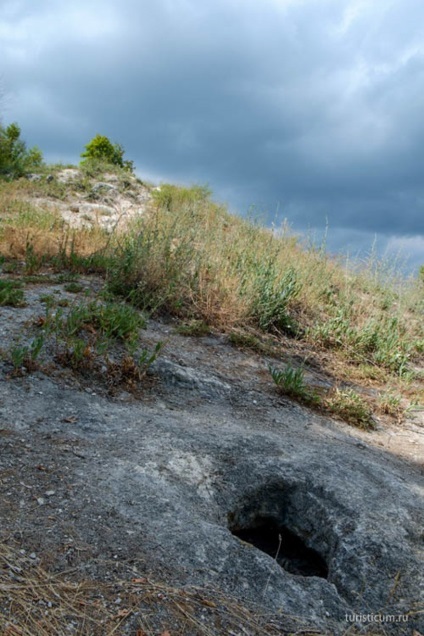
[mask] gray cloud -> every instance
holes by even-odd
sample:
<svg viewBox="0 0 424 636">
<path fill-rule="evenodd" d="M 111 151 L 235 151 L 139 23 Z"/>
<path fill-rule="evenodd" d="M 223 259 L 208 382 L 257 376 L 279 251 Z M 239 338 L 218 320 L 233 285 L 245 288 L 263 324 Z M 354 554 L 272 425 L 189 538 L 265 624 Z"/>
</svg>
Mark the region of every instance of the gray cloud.
<svg viewBox="0 0 424 636">
<path fill-rule="evenodd" d="M 18 120 L 29 143 L 37 143 L 49 158 L 77 161 L 84 144 L 98 131 L 123 144 L 143 176 L 188 182 L 209 182 L 216 193 L 242 214 L 252 205 L 288 217 L 296 227 L 323 227 L 327 218 L 340 246 L 347 243 L 353 232 L 384 235 L 386 243 L 403 241 L 417 263 L 424 260 L 420 253 L 424 231 L 424 185 L 422 175 L 424 131 L 424 4 L 419 0 L 264 0 L 260 4 L 251 0 L 157 0 L 155 4 L 138 0 L 75 2 L 67 6 L 43 0 L 32 6 L 17 0 L 6 0 L 0 9 L 0 52 L 4 87 L 12 96 L 7 118 Z"/>
</svg>

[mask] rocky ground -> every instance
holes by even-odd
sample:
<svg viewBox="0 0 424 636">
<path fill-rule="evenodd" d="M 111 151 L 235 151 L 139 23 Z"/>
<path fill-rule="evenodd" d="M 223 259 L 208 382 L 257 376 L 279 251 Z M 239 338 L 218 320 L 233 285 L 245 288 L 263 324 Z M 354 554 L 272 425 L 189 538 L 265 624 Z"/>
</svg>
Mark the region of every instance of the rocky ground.
<svg viewBox="0 0 424 636">
<path fill-rule="evenodd" d="M 70 307 L 97 295 L 103 281 L 89 276 L 81 278 L 82 290 L 71 294 L 57 276 L 25 285 L 25 307 L 0 307 L 0 335 L 3 360 L 0 364 L 0 510 L 2 543 L 21 554 L 27 567 L 40 567 L 54 575 L 67 571 L 73 581 L 96 581 L 109 586 L 110 595 L 99 593 L 93 603 L 109 603 L 120 620 L 113 628 L 99 623 L 83 632 L 81 626 L 71 620 L 58 633 L 141 634 L 351 634 L 354 626 L 361 633 L 424 634 L 424 501 L 424 423 L 417 412 L 399 426 L 379 421 L 375 431 L 366 432 L 324 417 L 277 394 L 268 370 L 269 357 L 236 349 L 222 333 L 181 336 L 172 320 L 150 321 L 139 335 L 141 348 L 164 342 L 163 350 L 146 375 L 138 378 L 112 377 L 100 366 L 96 373 L 66 367 L 48 347 L 32 369 L 13 369 L 9 353 L 17 342 L 25 343 L 35 335 L 45 311 L 45 296 L 52 295 Z M 1 597 L 2 629 L 6 634 L 27 634 L 12 629 L 17 613 L 8 591 Z M 9 559 L 4 576 L 20 578 Z M 125 582 L 133 587 L 130 597 L 120 591 Z M 377 625 L 375 614 L 385 621 Z"/>
<path fill-rule="evenodd" d="M 30 175 L 30 179 L 33 183 L 34 192 L 26 197 L 30 204 L 41 210 L 46 210 L 50 209 L 58 211 L 69 227 L 75 229 L 97 225 L 111 232 L 117 228 L 121 228 L 136 217 L 145 212 L 152 197 L 151 188 L 147 187 L 137 180 L 134 176 L 120 177 L 113 173 L 106 173 L 99 179 L 85 177 L 82 171 L 76 168 L 64 168 L 55 175 L 49 175 L 45 177 L 36 174 Z M 37 193 L 38 183 L 44 184 Z"/>
</svg>

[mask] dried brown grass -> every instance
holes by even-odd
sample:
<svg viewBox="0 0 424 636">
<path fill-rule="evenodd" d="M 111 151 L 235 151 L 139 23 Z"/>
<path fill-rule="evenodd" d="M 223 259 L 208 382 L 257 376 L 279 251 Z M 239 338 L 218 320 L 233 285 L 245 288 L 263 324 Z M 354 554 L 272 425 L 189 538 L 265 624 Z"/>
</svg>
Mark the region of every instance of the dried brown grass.
<svg viewBox="0 0 424 636">
<path fill-rule="evenodd" d="M 319 634 L 318 630 L 309 629 L 304 621 L 293 616 L 278 617 L 256 612 L 214 589 L 180 588 L 136 576 L 126 579 L 119 579 L 109 582 L 91 580 L 77 581 L 73 571 L 57 574 L 49 573 L 15 548 L 0 542 L 0 628 L 2 636 L 61 636 L 69 633 L 75 636 L 153 636 L 168 634 L 175 636 L 214 636 L 225 633 L 243 633 L 255 636 L 269 636 L 288 633 Z"/>
<path fill-rule="evenodd" d="M 40 210 L 18 196 L 18 190 L 1 187 L 0 192 L 0 253 L 5 257 L 25 261 L 32 256 L 34 269 L 58 255 L 65 268 L 72 257 L 85 258 L 103 252 L 108 263 L 104 268 L 110 288 L 145 309 L 170 313 L 186 320 L 199 320 L 226 333 L 242 330 L 276 336 L 282 351 L 297 348 L 300 341 L 304 350 L 312 347 L 324 370 L 328 367 L 337 380 L 358 382 L 365 386 L 381 387 L 390 380 L 395 391 L 405 392 L 413 368 L 424 368 L 424 288 L 419 281 L 401 279 L 373 258 L 358 269 L 330 257 L 320 248 L 305 249 L 286 227 L 279 233 L 229 214 L 225 208 L 212 202 L 202 189 L 170 189 L 165 200 L 158 199 L 141 219 L 108 235 L 98 225 L 71 231 L 55 209 Z M 294 281 L 294 290 L 284 301 L 285 279 Z M 419 395 L 422 381 L 416 373 L 414 395 Z"/>
</svg>

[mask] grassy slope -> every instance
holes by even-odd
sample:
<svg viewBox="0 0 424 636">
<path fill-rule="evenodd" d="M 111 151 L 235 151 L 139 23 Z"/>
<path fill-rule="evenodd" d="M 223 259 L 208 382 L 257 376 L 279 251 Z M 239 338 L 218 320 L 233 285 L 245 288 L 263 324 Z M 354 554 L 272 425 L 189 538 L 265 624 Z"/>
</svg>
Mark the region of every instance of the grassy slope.
<svg viewBox="0 0 424 636">
<path fill-rule="evenodd" d="M 296 238 L 287 233 L 277 236 L 269 230 L 229 214 L 225 208 L 212 202 L 205 188 L 180 189 L 170 185 L 155 191 L 149 212 L 126 230 L 109 235 L 98 226 L 71 231 L 54 209 L 37 209 L 27 200 L 36 195 L 66 202 L 77 191 L 85 197 L 102 171 L 85 171 L 71 187 L 54 180 L 0 182 L 0 242 L 1 270 L 10 278 L 0 286 L 0 304 L 21 305 L 23 284 L 39 272 L 101 273 L 111 294 L 147 311 L 174 315 L 181 320 L 180 328 L 190 335 L 201 335 L 211 328 L 226 332 L 235 346 L 248 348 L 275 359 L 273 377 L 280 390 L 312 407 L 333 413 L 359 426 L 369 426 L 371 411 L 400 419 L 405 409 L 415 402 L 424 402 L 422 367 L 424 347 L 424 285 L 418 281 L 398 281 L 373 263 L 355 272 L 332 259 L 319 249 L 303 249 Z M 17 626 L 2 624 L 8 634 L 52 633 L 64 626 L 71 615 L 80 627 L 78 633 L 118 633 L 126 615 L 118 613 L 112 602 L 93 603 L 92 588 L 54 578 L 41 571 L 15 582 L 9 580 L 7 567 L 23 558 L 3 545 L 0 560 L 6 564 L 1 604 L 13 604 Z M 52 593 L 54 611 L 40 617 L 33 612 L 32 590 L 40 579 Z M 228 623 L 244 621 L 254 634 L 273 633 L 261 628 L 241 609 L 237 611 L 220 603 Z M 326 393 L 305 382 L 305 369 L 331 381 L 332 388 Z M 119 309 L 124 333 L 132 314 Z M 118 173 L 122 188 L 132 187 L 126 175 Z M 91 322 L 100 321 L 109 324 L 104 314 L 91 316 Z M 166 589 L 165 597 L 182 595 L 184 591 Z M 132 585 L 144 585 L 150 594 L 151 583 L 139 580 Z M 86 310 L 99 313 L 99 305 L 94 305 Z M 36 627 L 30 622 L 30 616 L 36 616 Z M 190 606 L 184 616 L 194 616 Z M 58 169 L 50 167 L 48 172 L 54 175 Z M 208 606 L 217 607 L 215 598 Z M 110 305 L 113 319 L 113 299 Z"/>
<path fill-rule="evenodd" d="M 152 191 L 153 197 L 149 212 L 123 231 L 108 234 L 99 226 L 71 231 L 54 209 L 37 210 L 28 200 L 36 195 L 64 201 L 76 193 L 89 197 L 93 183 L 101 179 L 103 166 L 86 167 L 71 186 L 52 178 L 31 182 L 24 179 L 0 185 L 0 253 L 6 261 L 2 269 L 13 269 L 13 262 L 22 262 L 25 273 L 35 273 L 47 267 L 84 272 L 96 271 L 105 275 L 109 291 L 150 312 L 172 314 L 187 323 L 204 324 L 228 333 L 235 344 L 271 354 L 284 360 L 301 359 L 305 367 L 318 368 L 331 377 L 334 390 L 331 394 L 316 396 L 315 403 L 331 411 L 331 402 L 358 402 L 358 408 L 364 407 L 357 393 L 343 385 L 353 381 L 358 391 L 371 386 L 380 390 L 380 395 L 362 393 L 374 409 L 396 416 L 412 404 L 423 400 L 422 372 L 424 353 L 424 287 L 421 281 L 396 279 L 396 272 L 387 273 L 383 264 L 369 263 L 356 271 L 331 258 L 321 249 L 303 249 L 296 238 L 285 232 L 279 235 L 252 222 L 230 215 L 224 207 L 213 202 L 207 189 L 202 187 L 183 188 L 167 185 Z M 297 377 L 297 390 L 290 386 L 290 378 L 280 375 L 279 388 L 305 401 L 304 376 Z M 128 182 L 128 174 L 117 170 L 116 175 L 123 192 L 137 187 L 136 180 Z M 55 175 L 59 168 L 49 167 L 48 173 Z"/>
</svg>

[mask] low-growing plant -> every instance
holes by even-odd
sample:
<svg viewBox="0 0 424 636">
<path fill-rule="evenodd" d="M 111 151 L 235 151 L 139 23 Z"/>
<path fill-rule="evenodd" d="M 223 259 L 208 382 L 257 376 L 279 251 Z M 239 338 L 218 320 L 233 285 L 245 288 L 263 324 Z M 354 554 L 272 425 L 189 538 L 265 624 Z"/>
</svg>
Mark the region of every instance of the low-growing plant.
<svg viewBox="0 0 424 636">
<path fill-rule="evenodd" d="M 309 404 L 319 404 L 319 396 L 306 385 L 304 377 L 304 371 L 301 367 L 295 368 L 289 365 L 284 369 L 276 369 L 269 365 L 269 369 L 271 376 L 279 391 L 283 394 L 296 399 L 301 402 Z"/>
<path fill-rule="evenodd" d="M 16 346 L 11 349 L 10 354 L 11 360 L 13 365 L 16 370 L 20 369 L 24 364 L 24 362 L 28 355 L 28 347 L 24 346 Z"/>
<path fill-rule="evenodd" d="M 402 396 L 398 394 L 395 394 L 389 391 L 386 391 L 379 396 L 378 403 L 379 409 L 384 413 L 395 417 L 399 420 L 401 419 L 406 409 L 402 405 Z"/>
<path fill-rule="evenodd" d="M 300 286 L 295 269 L 291 267 L 281 275 L 278 271 L 275 263 L 272 259 L 269 263 L 262 264 L 256 278 L 256 292 L 252 309 L 253 315 L 256 319 L 260 328 L 265 331 L 269 331 L 273 329 L 279 330 L 291 334 L 296 334 L 296 327 L 294 319 L 290 317 L 288 310 L 289 302 L 296 298 L 300 291 Z"/>
<path fill-rule="evenodd" d="M 346 305 L 338 308 L 334 317 L 309 329 L 309 336 L 313 339 L 330 348 L 336 348 L 344 350 L 351 360 L 361 364 L 372 364 L 402 376 L 409 371 L 409 364 L 413 351 L 419 349 L 419 340 L 411 341 L 406 335 L 406 327 L 397 316 L 384 316 L 378 320 L 372 317 L 358 325 L 352 313 L 354 307 Z"/>
<path fill-rule="evenodd" d="M 70 367 L 75 371 L 97 373 L 103 368 L 102 374 L 106 373 L 107 382 L 110 386 L 122 383 L 128 384 L 142 377 L 158 356 L 163 346 L 161 341 L 151 350 L 138 348 L 138 329 L 145 327 L 145 320 L 138 310 L 127 304 L 108 300 L 104 302 L 94 301 L 85 304 L 75 305 L 67 312 L 59 308 L 54 313 L 46 307 L 46 317 L 38 321 L 45 335 L 53 341 L 56 361 L 62 365 Z"/>
<path fill-rule="evenodd" d="M 24 296 L 24 292 L 20 284 L 14 281 L 4 280 L 0 280 L 0 306 L 6 306 L 21 307 L 25 305 Z"/>
<path fill-rule="evenodd" d="M 146 369 L 157 359 L 163 347 L 163 342 L 159 341 L 154 347 L 153 351 L 149 351 L 144 349 L 140 352 L 138 352 L 137 357 L 137 363 L 138 367 Z"/>
<path fill-rule="evenodd" d="M 36 168 L 36 175 L 29 175 L 31 178 L 24 178 L 20 179 L 14 183 L 14 187 L 16 194 L 26 197 L 43 198 L 47 198 L 62 201 L 66 199 L 69 193 L 69 184 L 61 181 L 57 179 L 51 166 Z"/>
<path fill-rule="evenodd" d="M 61 284 L 64 283 L 74 283 L 78 282 L 79 277 L 77 273 L 73 272 L 72 272 L 67 271 L 59 273 L 56 277 L 56 282 Z"/>
<path fill-rule="evenodd" d="M 95 353 L 94 345 L 79 337 L 71 337 L 67 339 L 65 348 L 61 351 L 59 346 L 56 357 L 59 362 L 76 370 L 85 370 L 94 368 L 95 357 Z"/>
<path fill-rule="evenodd" d="M 136 340 L 139 329 L 145 327 L 145 321 L 138 311 L 128 304 L 112 302 L 102 303 L 94 301 L 87 304 L 76 305 L 64 316 L 62 312 L 57 312 L 55 318 L 55 330 L 67 337 L 73 337 L 81 332 L 92 333 L 99 339 L 111 340 L 116 339 L 132 343 Z"/>
<path fill-rule="evenodd" d="M 45 304 L 47 309 L 48 309 L 56 305 L 57 301 L 53 294 L 44 294 L 40 295 L 39 300 L 39 301 L 44 304 Z"/>
<path fill-rule="evenodd" d="M 388 370 L 378 366 L 375 364 L 364 363 L 360 363 L 356 368 L 356 373 L 353 374 L 361 379 L 366 379 L 384 382 L 387 378 Z"/>
<path fill-rule="evenodd" d="M 158 312 L 165 309 L 175 314 L 182 313 L 183 306 L 188 303 L 190 269 L 195 267 L 195 254 L 192 243 L 187 236 L 181 239 L 177 238 L 181 231 L 177 219 L 167 218 L 167 224 L 157 225 L 155 221 L 150 219 L 133 233 L 125 236 L 116 253 L 117 257 L 112 268 L 108 272 L 108 288 L 111 293 L 123 296 L 136 307 L 153 312 Z"/>
<path fill-rule="evenodd" d="M 210 329 L 209 325 L 205 322 L 201 320 L 195 320 L 195 319 L 188 322 L 184 322 L 180 324 L 176 327 L 176 331 L 181 335 L 186 336 L 193 336 L 198 337 L 205 336 L 210 334 Z"/>
<path fill-rule="evenodd" d="M 81 292 L 84 288 L 84 287 L 81 283 L 73 282 L 73 281 L 68 283 L 64 286 L 64 290 L 70 293 L 77 293 Z"/>
<path fill-rule="evenodd" d="M 17 345 L 10 350 L 10 356 L 15 372 L 21 371 L 24 366 L 28 371 L 32 371 L 36 366 L 36 361 L 44 345 L 45 339 L 44 334 L 38 334 L 29 345 Z"/>
<path fill-rule="evenodd" d="M 94 252 L 88 255 L 80 255 L 76 246 L 72 243 L 68 245 L 66 240 L 60 250 L 50 260 L 50 264 L 58 271 L 68 270 L 64 276 L 67 276 L 70 281 L 75 279 L 75 274 L 94 273 L 105 274 L 110 266 L 114 266 L 114 259 L 102 249 Z"/>
<path fill-rule="evenodd" d="M 337 388 L 329 392 L 326 397 L 324 403 L 325 410 L 330 413 L 339 417 L 350 424 L 366 430 L 371 430 L 375 428 L 375 422 L 373 418 L 372 411 L 367 403 L 357 392 L 352 389 L 341 389 Z"/>
<path fill-rule="evenodd" d="M 256 351 L 262 352 L 261 343 L 258 337 L 250 333 L 246 333 L 241 331 L 232 331 L 228 337 L 230 343 L 236 347 L 243 349 L 250 349 Z"/>
<path fill-rule="evenodd" d="M 124 357 L 118 361 L 107 361 L 107 375 L 110 389 L 117 385 L 123 384 L 132 390 L 136 388 L 138 382 L 145 376 L 148 369 L 158 357 L 163 346 L 163 342 L 158 342 L 152 351 L 145 349 L 137 353 L 136 357 L 129 355 Z"/>
<path fill-rule="evenodd" d="M 280 357 L 281 351 L 277 345 L 278 340 L 272 339 L 269 335 L 248 332 L 241 329 L 230 331 L 228 338 L 229 342 L 236 348 L 249 350 L 268 356 Z"/>
<path fill-rule="evenodd" d="M 19 268 L 19 264 L 15 261 L 9 261 L 3 260 L 1 269 L 3 273 L 12 273 L 10 274 L 16 273 Z"/>
<path fill-rule="evenodd" d="M 37 253 L 32 242 L 28 239 L 25 252 L 25 272 L 27 275 L 31 275 L 40 270 L 45 262 L 45 256 Z"/>
</svg>

